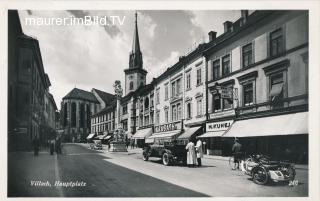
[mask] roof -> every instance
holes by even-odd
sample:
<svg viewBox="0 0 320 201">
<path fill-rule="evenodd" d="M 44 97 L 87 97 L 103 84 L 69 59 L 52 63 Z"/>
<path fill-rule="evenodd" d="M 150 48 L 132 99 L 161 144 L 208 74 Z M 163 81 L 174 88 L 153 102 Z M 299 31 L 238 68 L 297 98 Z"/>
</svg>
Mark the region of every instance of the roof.
<svg viewBox="0 0 320 201">
<path fill-rule="evenodd" d="M 63 101 L 65 99 L 76 99 L 87 100 L 87 101 L 99 103 L 97 99 L 96 98 L 93 93 L 80 89 L 76 88 L 75 88 L 71 90 L 67 95 L 63 97 Z"/>
<path fill-rule="evenodd" d="M 116 109 L 116 99 L 114 99 L 108 106 L 104 108 L 100 111 L 92 115 L 91 117 L 94 117 L 105 114 L 111 111 L 115 111 Z"/>
<path fill-rule="evenodd" d="M 54 107 L 55 111 L 58 109 L 55 102 L 53 95 L 50 93 L 49 94 L 49 98 L 51 101 Z"/>
<path fill-rule="evenodd" d="M 257 10 L 252 13 L 252 14 L 248 16 L 247 21 L 244 25 L 241 26 L 241 22 L 242 18 L 240 18 L 232 24 L 234 30 L 226 32 L 217 37 L 216 39 L 212 41 L 207 44 L 207 49 L 203 52 L 205 57 L 206 56 L 211 53 L 215 50 L 215 48 L 221 47 L 225 47 L 221 45 L 226 41 L 230 42 L 230 40 L 229 39 L 244 31 L 246 29 L 252 28 L 253 26 L 251 25 L 256 25 L 258 22 L 276 12 L 280 13 L 284 12 L 280 10 L 278 11 L 264 10 Z"/>
<path fill-rule="evenodd" d="M 116 99 L 116 96 L 113 94 L 108 93 L 94 88 L 93 89 L 98 95 L 106 104 L 107 105 L 109 105 L 112 101 Z"/>
</svg>

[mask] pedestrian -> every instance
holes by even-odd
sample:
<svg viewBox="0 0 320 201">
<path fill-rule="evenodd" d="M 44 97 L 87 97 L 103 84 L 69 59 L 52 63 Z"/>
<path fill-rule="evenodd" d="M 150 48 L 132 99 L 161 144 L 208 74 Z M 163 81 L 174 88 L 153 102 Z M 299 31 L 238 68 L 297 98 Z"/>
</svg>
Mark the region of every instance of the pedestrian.
<svg viewBox="0 0 320 201">
<path fill-rule="evenodd" d="M 61 141 L 60 137 L 57 137 L 56 140 L 55 145 L 56 145 L 55 149 L 56 147 L 56 152 L 57 154 L 61 154 Z"/>
<path fill-rule="evenodd" d="M 202 166 L 201 158 L 203 158 L 203 151 L 202 142 L 199 137 L 195 147 L 196 148 L 197 162 L 197 163 L 199 167 Z"/>
<path fill-rule="evenodd" d="M 232 150 L 234 157 L 234 166 L 233 170 L 235 170 L 236 169 L 236 165 L 237 165 L 237 169 L 240 169 L 239 168 L 240 162 L 242 154 L 241 149 L 242 151 L 242 145 L 240 143 L 238 138 L 235 138 L 234 143 L 232 149 Z"/>
<path fill-rule="evenodd" d="M 187 163 L 188 167 L 194 167 L 196 163 L 196 159 L 195 146 L 193 142 L 191 141 L 186 145 L 187 155 Z"/>
<path fill-rule="evenodd" d="M 34 155 L 37 156 L 38 156 L 39 150 L 39 145 L 40 147 L 39 143 L 39 139 L 36 137 L 34 137 L 33 141 Z"/>
<path fill-rule="evenodd" d="M 50 140 L 50 155 L 53 155 L 54 151 L 54 140 Z"/>
<path fill-rule="evenodd" d="M 130 142 L 130 140 L 128 138 L 126 141 L 126 149 L 128 149 Z"/>
</svg>

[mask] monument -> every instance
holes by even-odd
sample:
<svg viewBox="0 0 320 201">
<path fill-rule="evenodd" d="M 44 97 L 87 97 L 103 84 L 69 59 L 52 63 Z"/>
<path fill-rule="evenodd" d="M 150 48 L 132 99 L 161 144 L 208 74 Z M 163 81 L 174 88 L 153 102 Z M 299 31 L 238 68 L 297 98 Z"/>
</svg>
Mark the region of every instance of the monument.
<svg viewBox="0 0 320 201">
<path fill-rule="evenodd" d="M 121 87 L 121 82 L 118 80 L 116 80 L 114 85 L 113 86 L 115 90 L 115 94 L 117 99 L 115 125 L 116 123 L 116 127 L 113 134 L 113 141 L 110 142 L 110 147 L 109 151 L 112 152 L 127 152 L 126 143 L 126 135 L 124 130 L 121 125 L 120 116 L 120 100 L 122 96 L 123 92 L 123 90 Z"/>
</svg>

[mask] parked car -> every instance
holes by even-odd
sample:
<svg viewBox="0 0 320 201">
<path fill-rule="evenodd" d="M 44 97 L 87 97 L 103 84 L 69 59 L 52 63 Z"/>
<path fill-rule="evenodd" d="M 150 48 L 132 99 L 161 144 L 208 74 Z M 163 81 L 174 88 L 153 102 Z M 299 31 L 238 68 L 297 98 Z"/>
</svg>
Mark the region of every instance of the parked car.
<svg viewBox="0 0 320 201">
<path fill-rule="evenodd" d="M 102 150 L 102 145 L 101 140 L 93 140 L 93 142 L 94 143 L 90 144 L 90 148 L 94 150 L 98 149 L 96 150 Z"/>
<path fill-rule="evenodd" d="M 179 162 L 184 162 L 182 163 L 186 164 L 187 150 L 186 152 L 185 145 L 183 144 L 177 144 L 176 141 L 169 141 L 171 140 L 165 141 L 158 140 L 154 142 L 156 143 L 151 144 L 147 144 L 143 149 L 143 159 L 144 161 L 148 161 L 150 156 L 151 157 L 155 157 L 163 159 L 162 160 L 163 165 L 167 166 L 175 164 Z"/>
</svg>

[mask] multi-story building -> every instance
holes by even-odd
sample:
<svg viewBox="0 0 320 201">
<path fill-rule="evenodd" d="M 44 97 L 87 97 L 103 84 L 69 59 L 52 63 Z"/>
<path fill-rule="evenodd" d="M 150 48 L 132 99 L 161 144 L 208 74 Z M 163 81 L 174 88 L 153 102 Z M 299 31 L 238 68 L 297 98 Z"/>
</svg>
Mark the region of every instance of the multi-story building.
<svg viewBox="0 0 320 201">
<path fill-rule="evenodd" d="M 262 153 L 277 157 L 287 154 L 293 160 L 302 160 L 308 153 L 308 50 L 308 11 L 266 11 L 260 10 L 248 15 L 248 11 L 241 11 L 241 18 L 234 23 L 228 21 L 224 23 L 224 33 L 217 38 L 214 32 L 210 32 L 210 41 L 204 53 L 207 63 L 207 97 L 208 119 L 204 136 L 209 154 L 230 154 L 234 136 L 238 137 L 248 153 Z"/>
<path fill-rule="evenodd" d="M 204 132 L 203 128 L 206 118 L 205 112 L 206 100 L 205 96 L 206 92 L 205 77 L 206 73 L 205 62 L 202 52 L 207 44 L 200 44 L 199 46 L 186 56 L 180 57 L 179 61 L 157 78 L 156 77 L 154 86 L 155 96 L 155 122 L 154 135 L 147 139 L 147 141 L 152 141 L 154 137 L 158 139 L 167 138 L 175 138 L 175 136 L 179 135 L 178 139 L 179 143 L 186 143 L 190 140 L 195 140 L 196 136 L 201 134 Z"/>
<path fill-rule="evenodd" d="M 45 98 L 50 84 L 44 70 L 39 43 L 36 39 L 24 34 L 21 27 L 19 16 L 17 11 L 11 10 L 8 13 L 8 85 L 8 143 L 9 150 L 26 149 L 30 149 L 32 146 L 32 141 L 35 139 L 43 139 L 44 131 L 42 128 L 46 122 L 44 118 L 45 108 Z"/>
<path fill-rule="evenodd" d="M 116 101 L 113 101 L 112 103 L 97 113 L 91 116 L 91 131 L 92 135 L 94 133 L 98 135 L 107 135 L 113 133 L 113 132 L 115 128 L 115 117 Z"/>
<path fill-rule="evenodd" d="M 91 132 L 91 116 L 97 113 L 108 106 L 115 99 L 114 95 L 95 89 L 90 92 L 76 88 L 75 88 L 67 94 L 63 99 L 61 103 L 61 121 L 62 129 L 64 129 L 64 141 L 84 141 Z"/>
<path fill-rule="evenodd" d="M 57 107 L 54 99 L 52 95 L 49 91 L 49 87 L 48 89 L 46 89 L 44 96 L 44 121 L 41 128 L 43 132 L 43 134 L 41 137 L 41 141 L 44 142 L 48 142 L 48 140 L 54 139 L 56 136 L 56 115 Z M 51 86 L 51 83 L 48 75 L 46 73 L 46 79 L 49 86 Z"/>
</svg>

